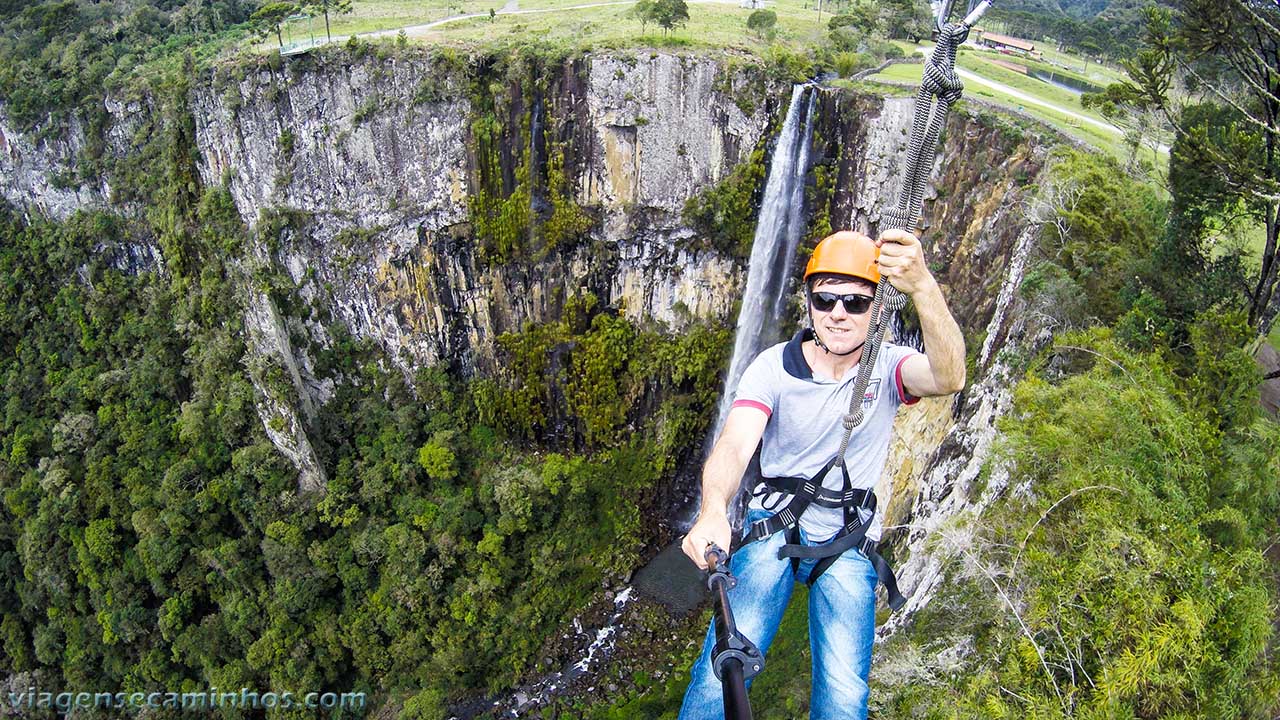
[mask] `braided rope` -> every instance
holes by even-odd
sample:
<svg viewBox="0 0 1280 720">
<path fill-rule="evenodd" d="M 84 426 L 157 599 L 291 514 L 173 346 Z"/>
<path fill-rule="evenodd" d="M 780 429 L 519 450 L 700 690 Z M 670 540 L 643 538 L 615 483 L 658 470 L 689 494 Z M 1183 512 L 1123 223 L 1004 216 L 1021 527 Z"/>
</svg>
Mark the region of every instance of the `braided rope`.
<svg viewBox="0 0 1280 720">
<path fill-rule="evenodd" d="M 937 45 L 925 64 L 920 88 L 917 95 L 904 175 L 896 207 L 884 213 L 880 229 L 910 230 L 915 228 L 920 216 L 924 190 L 936 151 L 938 139 L 951 107 L 962 95 L 963 85 L 954 68 L 958 46 L 967 38 L 970 27 L 981 13 L 975 11 L 964 22 L 940 26 Z M 870 324 L 850 401 L 850 408 L 843 421 L 844 431 L 838 454 L 841 458 L 846 452 L 852 432 L 864 419 L 863 400 L 886 330 L 893 315 L 905 307 L 908 298 L 888 282 L 879 282 L 876 288 L 870 314 Z"/>
</svg>

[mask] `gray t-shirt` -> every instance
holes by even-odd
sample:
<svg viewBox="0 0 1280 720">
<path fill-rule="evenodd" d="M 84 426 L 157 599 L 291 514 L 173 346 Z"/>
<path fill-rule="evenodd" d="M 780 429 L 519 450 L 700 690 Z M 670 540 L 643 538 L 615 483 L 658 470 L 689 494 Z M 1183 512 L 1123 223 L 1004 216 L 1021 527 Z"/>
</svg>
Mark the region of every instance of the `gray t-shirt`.
<svg viewBox="0 0 1280 720">
<path fill-rule="evenodd" d="M 804 329 L 789 341 L 775 345 L 761 352 L 746 369 L 738 385 L 733 407 L 754 407 L 770 415 L 762 439 L 760 466 L 764 477 L 814 477 L 838 451 L 843 434 L 843 419 L 848 410 L 858 368 L 855 364 L 840 381 L 815 377 L 802 351 L 802 342 L 812 338 L 812 330 Z M 866 418 L 853 432 L 845 456 L 853 489 L 874 488 L 885 465 L 897 407 L 918 401 L 902 388 L 901 364 L 917 351 L 908 347 L 886 343 L 881 347 L 864 399 Z M 844 526 L 841 509 L 810 505 L 800 519 L 800 527 L 812 541 L 823 541 L 835 535 Z M 752 498 L 750 508 L 781 510 L 789 499 L 776 494 Z M 878 509 L 866 536 L 874 540 L 880 540 L 883 510 L 889 498 L 878 498 Z M 823 480 L 823 486 L 840 492 L 844 484 L 838 467 Z"/>
</svg>

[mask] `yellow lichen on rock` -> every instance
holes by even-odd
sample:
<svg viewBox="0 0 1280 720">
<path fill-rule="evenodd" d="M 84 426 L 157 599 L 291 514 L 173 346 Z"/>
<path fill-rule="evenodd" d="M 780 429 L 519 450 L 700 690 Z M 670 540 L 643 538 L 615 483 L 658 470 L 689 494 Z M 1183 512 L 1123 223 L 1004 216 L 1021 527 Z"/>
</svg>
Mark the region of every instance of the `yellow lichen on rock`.
<svg viewBox="0 0 1280 720">
<path fill-rule="evenodd" d="M 894 437 L 890 447 L 885 471 L 876 488 L 877 497 L 889 500 L 884 508 L 883 522 L 886 527 L 900 524 L 908 518 L 915 497 L 919 494 L 921 479 L 931 457 L 954 424 L 952 413 L 953 396 L 923 398 L 914 405 L 901 407 L 895 422 Z"/>
<path fill-rule="evenodd" d="M 634 203 L 636 198 L 638 167 L 638 149 L 636 141 L 636 131 L 634 127 L 616 126 L 607 126 L 603 133 L 606 170 L 611 193 L 615 202 L 625 204 Z"/>
</svg>

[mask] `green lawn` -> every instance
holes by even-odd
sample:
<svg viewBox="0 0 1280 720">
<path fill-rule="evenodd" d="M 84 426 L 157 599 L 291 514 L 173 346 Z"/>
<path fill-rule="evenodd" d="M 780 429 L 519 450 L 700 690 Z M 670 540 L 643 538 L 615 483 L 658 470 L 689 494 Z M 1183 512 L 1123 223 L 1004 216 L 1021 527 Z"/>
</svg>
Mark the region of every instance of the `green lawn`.
<svg viewBox="0 0 1280 720">
<path fill-rule="evenodd" d="M 991 88 L 974 84 L 966 89 L 966 96 L 982 98 L 1017 109 L 1069 135 L 1107 152 L 1122 160 L 1128 158 L 1128 151 L 1120 143 L 1120 136 L 1051 109 L 1028 103 Z"/>
<path fill-rule="evenodd" d="M 758 52 L 770 44 L 748 33 L 745 21 L 752 11 L 725 0 L 689 0 L 689 22 L 667 34 L 651 23 L 642 31 L 639 21 L 630 16 L 631 2 L 570 10 L 573 6 L 595 4 L 602 0 L 518 0 L 519 11 L 547 11 L 500 15 L 492 22 L 486 17 L 458 20 L 437 26 L 416 40 L 473 46 L 493 43 L 504 44 L 515 36 L 528 35 L 544 42 L 566 42 L 575 46 L 634 47 L 658 45 L 735 49 Z M 366 0 L 356 3 L 353 14 L 330 17 L 334 40 L 345 40 L 348 35 L 393 30 L 425 24 L 460 15 L 487 15 L 490 9 L 501 12 L 507 5 L 506 0 Z M 831 12 L 818 13 L 800 0 L 780 0 L 769 7 L 779 16 L 774 41 L 795 49 L 827 43 L 827 25 Z M 308 39 L 307 21 L 295 21 L 290 29 L 294 41 Z M 323 36 L 323 18 L 313 21 L 318 36 Z M 275 44 L 266 41 L 260 46 L 265 49 Z"/>
<path fill-rule="evenodd" d="M 964 96 L 980 98 L 1020 110 L 1052 127 L 1110 153 L 1121 159 L 1127 157 L 1127 152 L 1120 142 L 1120 136 L 1045 107 L 1028 103 L 988 87 L 971 82 L 966 85 Z M 1005 75 L 997 76 L 997 71 L 1020 79 L 1018 89 L 1028 94 L 1058 105 L 1069 107 L 1056 93 L 1071 95 L 1053 86 L 982 61 L 967 60 L 963 55 L 959 65 L 990 79 L 1013 86 L 1012 82 L 1005 82 Z M 923 65 L 914 63 L 901 63 L 889 66 L 884 72 L 873 75 L 868 79 L 919 84 Z M 1077 101 L 1072 109 L 1084 114 Z"/>
<path fill-rule="evenodd" d="M 438 20 L 456 14 L 474 12 L 485 12 L 492 3 L 486 4 L 479 0 L 453 3 L 442 0 L 366 0 L 355 2 L 353 12 L 346 15 L 330 15 L 330 23 L 333 36 L 345 38 L 349 35 L 421 24 Z M 322 36 L 324 27 L 324 20 L 322 16 L 314 21 Z M 305 36 L 306 21 L 292 23 L 300 27 Z M 502 9 L 500 1 L 495 9 Z"/>
<path fill-rule="evenodd" d="M 631 16 L 631 4 L 546 13 L 499 16 L 491 23 L 486 17 L 441 26 L 440 38 L 472 45 L 486 43 L 503 37 L 533 35 L 541 41 L 596 45 L 607 47 L 640 47 L 656 45 L 669 45 L 750 51 L 759 51 L 765 45 L 746 31 L 746 18 L 752 12 L 731 4 L 706 3 L 689 5 L 690 19 L 686 25 L 664 34 L 660 28 L 649 22 L 643 33 L 640 22 Z M 818 23 L 815 12 L 803 10 L 799 5 L 780 4 L 775 10 L 779 14 L 775 41 L 796 48 L 821 42 L 825 37 L 825 27 Z"/>
<path fill-rule="evenodd" d="M 1108 84 L 1128 79 L 1124 71 L 1093 61 L 1088 61 L 1076 55 L 1058 51 L 1039 42 L 1036 47 L 1042 51 L 1044 59 L 1049 67 L 1056 70 L 1065 68 L 1083 76 L 1090 82 L 1097 84 Z"/>
<path fill-rule="evenodd" d="M 882 72 L 872 75 L 870 79 L 913 83 L 918 85 L 922 78 L 923 63 L 896 63 L 889 66 Z"/>
<path fill-rule="evenodd" d="M 962 51 L 957 58 L 957 64 L 963 68 L 1037 98 L 1074 112 L 1105 122 L 1105 118 L 1093 111 L 1085 109 L 1080 101 L 1080 96 L 1046 82 L 998 65 L 992 61 L 999 60 L 1020 64 L 1026 64 L 1016 59 L 985 53 Z"/>
</svg>

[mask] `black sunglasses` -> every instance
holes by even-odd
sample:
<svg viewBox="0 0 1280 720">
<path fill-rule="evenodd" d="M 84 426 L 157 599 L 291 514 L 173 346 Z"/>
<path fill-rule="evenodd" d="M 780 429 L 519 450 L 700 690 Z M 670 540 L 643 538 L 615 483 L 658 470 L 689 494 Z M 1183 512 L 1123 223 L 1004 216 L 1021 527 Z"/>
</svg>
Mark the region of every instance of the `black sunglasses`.
<svg viewBox="0 0 1280 720">
<path fill-rule="evenodd" d="M 810 297 L 813 307 L 820 312 L 832 312 L 838 299 L 842 301 L 846 312 L 852 315 L 859 315 L 868 311 L 875 299 L 871 296 L 860 294 L 853 294 L 839 295 L 827 292 L 813 292 Z"/>
</svg>

